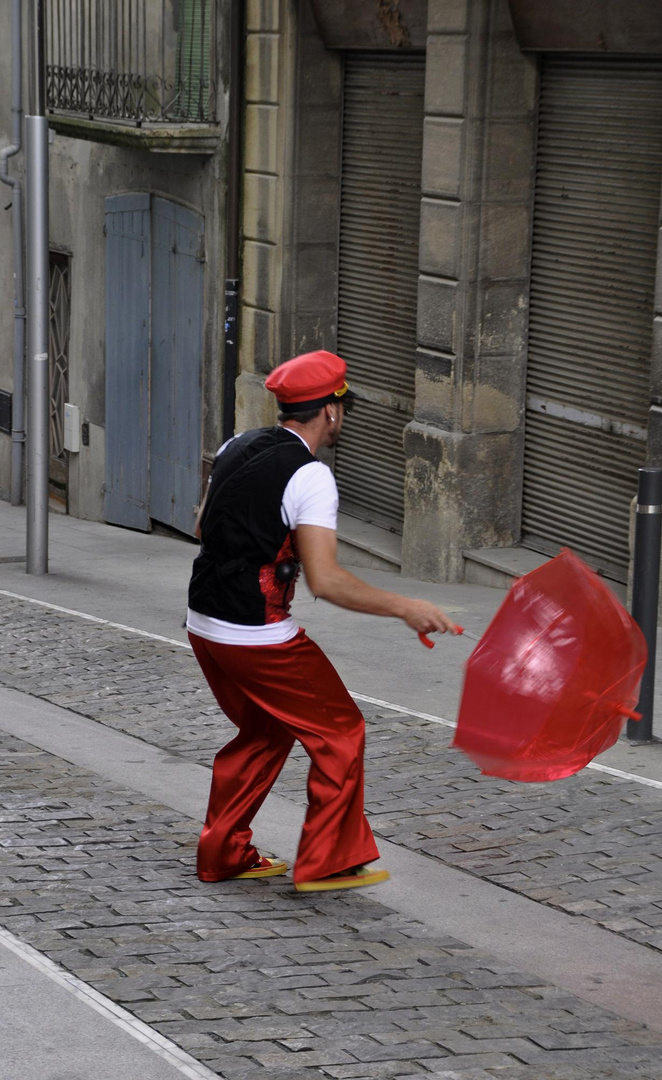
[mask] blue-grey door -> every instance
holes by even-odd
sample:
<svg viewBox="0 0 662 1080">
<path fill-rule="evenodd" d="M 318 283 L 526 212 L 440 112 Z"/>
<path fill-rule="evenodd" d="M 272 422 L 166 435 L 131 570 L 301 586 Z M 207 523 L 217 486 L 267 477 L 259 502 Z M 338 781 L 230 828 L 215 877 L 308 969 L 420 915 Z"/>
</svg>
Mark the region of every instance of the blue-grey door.
<svg viewBox="0 0 662 1080">
<path fill-rule="evenodd" d="M 150 196 L 145 194 L 128 194 L 106 198 L 106 466 L 104 516 L 108 522 L 145 530 L 149 528 L 148 424 L 149 410 L 150 288 Z"/>
<path fill-rule="evenodd" d="M 201 373 L 204 275 L 203 252 L 203 218 L 183 206 L 153 196 L 152 205 L 152 328 L 150 452 L 150 510 L 152 518 L 185 533 L 191 533 L 200 496 L 201 422 Z"/>
<path fill-rule="evenodd" d="M 203 217 L 177 204 L 146 194 L 112 196 L 106 200 L 106 472 L 105 519 L 114 523 L 149 531 L 153 519 L 192 535 L 196 506 L 200 496 L 202 333 L 203 317 Z"/>
</svg>

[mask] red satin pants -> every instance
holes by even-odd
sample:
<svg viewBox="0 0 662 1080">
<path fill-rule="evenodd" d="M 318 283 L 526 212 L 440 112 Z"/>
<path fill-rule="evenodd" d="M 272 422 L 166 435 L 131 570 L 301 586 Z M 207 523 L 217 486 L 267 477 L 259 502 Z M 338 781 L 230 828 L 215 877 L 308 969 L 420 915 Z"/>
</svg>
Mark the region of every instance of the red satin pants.
<svg viewBox="0 0 662 1080">
<path fill-rule="evenodd" d="M 263 646 L 239 646 L 218 644 L 189 633 L 189 639 L 204 674 L 223 712 L 240 731 L 215 757 L 208 811 L 198 847 L 198 877 L 206 881 L 220 881 L 248 869 L 257 859 L 250 824 L 276 780 L 296 739 L 302 744 L 311 761 L 307 785 L 308 807 L 293 872 L 294 881 L 312 880 L 377 859 L 379 855 L 363 809 L 365 721 L 329 660 L 303 630 L 287 643 Z"/>
</svg>

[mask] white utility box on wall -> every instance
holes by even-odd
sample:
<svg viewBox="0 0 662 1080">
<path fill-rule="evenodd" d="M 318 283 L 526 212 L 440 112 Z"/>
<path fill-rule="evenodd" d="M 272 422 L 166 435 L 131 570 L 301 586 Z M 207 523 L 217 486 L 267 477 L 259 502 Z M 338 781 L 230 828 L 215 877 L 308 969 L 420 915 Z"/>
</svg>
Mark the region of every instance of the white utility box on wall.
<svg viewBox="0 0 662 1080">
<path fill-rule="evenodd" d="M 64 408 L 64 448 L 69 451 L 77 453 L 80 452 L 80 410 L 78 406 L 69 403 L 65 403 Z"/>
</svg>

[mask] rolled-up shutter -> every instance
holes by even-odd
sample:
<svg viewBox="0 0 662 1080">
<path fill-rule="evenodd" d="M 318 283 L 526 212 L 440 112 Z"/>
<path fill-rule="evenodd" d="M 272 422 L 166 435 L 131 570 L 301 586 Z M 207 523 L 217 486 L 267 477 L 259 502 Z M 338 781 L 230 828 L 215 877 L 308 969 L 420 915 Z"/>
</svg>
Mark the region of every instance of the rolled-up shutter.
<svg viewBox="0 0 662 1080">
<path fill-rule="evenodd" d="M 212 0 L 179 0 L 178 12 L 179 18 L 177 46 L 177 113 L 183 119 L 198 121 L 208 120 L 213 109 L 210 94 L 210 59 L 212 23 Z"/>
<path fill-rule="evenodd" d="M 543 60 L 532 259 L 522 537 L 530 546 L 553 551 L 561 544 L 573 547 L 614 578 L 623 578 L 627 569 L 629 505 L 637 487 L 637 468 L 644 464 L 653 322 L 653 305 L 662 165 L 662 61 L 556 55 Z"/>
<path fill-rule="evenodd" d="M 349 53 L 346 57 L 345 74 L 339 268 L 338 353 L 348 361 L 351 384 L 362 398 L 346 424 L 336 454 L 336 473 L 343 510 L 398 531 L 402 529 L 404 464 L 402 432 L 413 411 L 414 383 L 425 58 L 416 54 Z"/>
</svg>

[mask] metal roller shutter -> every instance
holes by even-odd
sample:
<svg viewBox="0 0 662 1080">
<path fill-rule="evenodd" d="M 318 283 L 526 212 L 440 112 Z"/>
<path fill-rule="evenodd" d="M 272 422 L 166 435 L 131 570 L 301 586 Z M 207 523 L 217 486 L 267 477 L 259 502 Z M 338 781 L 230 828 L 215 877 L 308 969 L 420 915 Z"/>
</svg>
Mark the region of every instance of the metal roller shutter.
<svg viewBox="0 0 662 1080">
<path fill-rule="evenodd" d="M 402 431 L 413 413 L 414 384 L 425 59 L 423 55 L 348 53 L 345 62 L 341 211 L 339 252 L 338 352 L 348 363 L 352 386 L 362 398 L 346 425 L 334 459 L 342 510 L 398 531 L 402 530 L 404 464 Z"/>
<path fill-rule="evenodd" d="M 612 577 L 623 580 L 627 572 L 629 503 L 637 488 L 637 468 L 644 464 L 653 322 L 653 305 L 662 165 L 662 60 L 556 56 L 543 59 L 532 257 L 523 507 L 523 538 L 530 546 L 549 551 L 567 543 Z"/>
<path fill-rule="evenodd" d="M 197 121 L 209 120 L 214 108 L 211 101 L 210 76 L 211 35 L 213 26 L 212 13 L 212 0 L 178 0 L 178 35 L 177 39 L 176 82 L 177 94 L 176 111 L 183 119 Z"/>
</svg>

